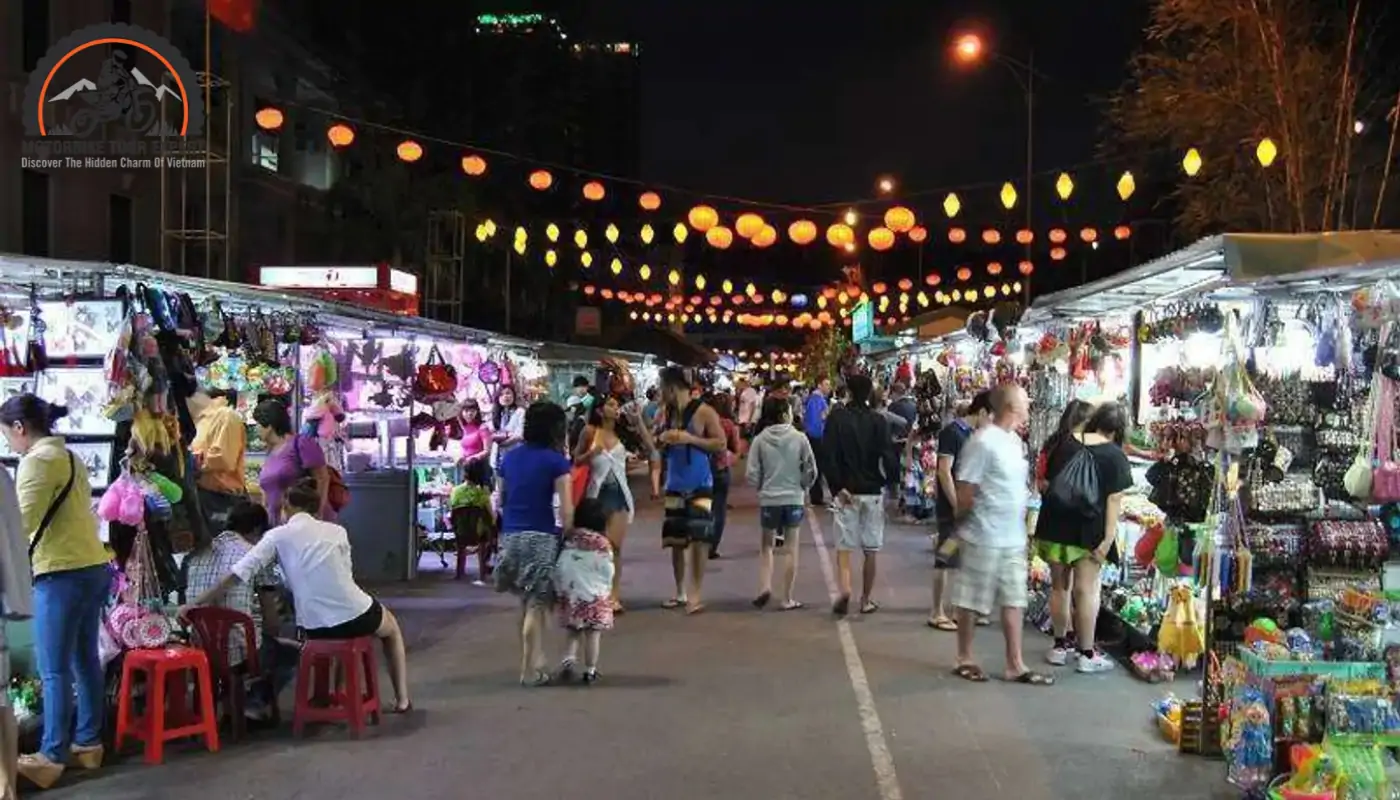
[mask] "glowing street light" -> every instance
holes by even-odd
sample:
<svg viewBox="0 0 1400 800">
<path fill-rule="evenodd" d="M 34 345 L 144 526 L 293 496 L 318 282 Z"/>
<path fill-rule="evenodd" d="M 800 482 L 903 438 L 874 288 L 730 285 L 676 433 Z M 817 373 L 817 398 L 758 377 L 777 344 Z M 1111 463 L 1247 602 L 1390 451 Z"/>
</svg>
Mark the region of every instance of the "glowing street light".
<svg viewBox="0 0 1400 800">
<path fill-rule="evenodd" d="M 858 215 L 854 209 L 848 209 L 843 216 L 843 220 L 846 225 L 853 226 L 858 222 Z"/>
<path fill-rule="evenodd" d="M 1356 120 L 1353 125 L 1353 130 L 1356 135 L 1360 135 L 1364 133 L 1366 126 L 1365 122 L 1361 120 Z"/>
<path fill-rule="evenodd" d="M 981 57 L 983 50 L 983 44 L 981 38 L 974 34 L 965 34 L 957 39 L 955 43 L 954 52 L 958 59 L 965 62 L 975 61 Z"/>
<path fill-rule="evenodd" d="M 889 194 L 893 192 L 895 187 L 895 183 L 893 179 L 887 176 L 880 178 L 877 185 L 878 190 L 882 194 Z"/>
</svg>

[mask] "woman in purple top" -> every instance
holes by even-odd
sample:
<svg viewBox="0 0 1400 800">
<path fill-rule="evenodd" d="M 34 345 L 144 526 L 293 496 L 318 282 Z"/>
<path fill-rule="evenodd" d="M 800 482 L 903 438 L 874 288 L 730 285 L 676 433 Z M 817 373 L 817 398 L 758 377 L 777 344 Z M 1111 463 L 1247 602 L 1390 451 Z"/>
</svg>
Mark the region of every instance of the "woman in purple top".
<svg viewBox="0 0 1400 800">
<path fill-rule="evenodd" d="M 315 478 L 320 496 L 320 520 L 335 521 L 335 514 L 328 504 L 329 474 L 324 453 L 319 443 L 313 437 L 293 435 L 290 415 L 285 404 L 277 400 L 264 400 L 253 411 L 253 419 L 268 450 L 259 478 L 259 484 L 264 497 L 264 505 L 274 525 L 282 523 L 282 499 L 285 493 L 307 475 Z"/>
</svg>

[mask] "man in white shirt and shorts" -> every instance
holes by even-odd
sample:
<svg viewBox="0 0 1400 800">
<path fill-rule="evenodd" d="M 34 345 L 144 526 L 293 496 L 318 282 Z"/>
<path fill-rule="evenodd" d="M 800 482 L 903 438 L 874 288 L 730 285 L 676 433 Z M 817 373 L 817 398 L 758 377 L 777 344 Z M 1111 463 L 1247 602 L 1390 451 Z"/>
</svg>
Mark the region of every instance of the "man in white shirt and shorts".
<svg viewBox="0 0 1400 800">
<path fill-rule="evenodd" d="M 957 498 L 956 508 L 959 568 L 954 575 L 950 603 L 956 610 L 958 654 L 955 675 L 973 682 L 986 682 L 987 674 L 976 662 L 973 650 L 976 617 L 989 615 L 999 608 L 1006 646 L 1005 681 L 1041 686 L 1053 684 L 1053 677 L 1029 670 L 1022 657 L 1023 618 L 1028 598 L 1028 543 L 1025 523 L 1029 492 L 1029 464 L 1019 430 L 1029 417 L 1029 399 L 1024 389 L 1012 383 L 995 388 L 991 394 L 992 421 L 971 437 L 955 462 Z"/>
</svg>

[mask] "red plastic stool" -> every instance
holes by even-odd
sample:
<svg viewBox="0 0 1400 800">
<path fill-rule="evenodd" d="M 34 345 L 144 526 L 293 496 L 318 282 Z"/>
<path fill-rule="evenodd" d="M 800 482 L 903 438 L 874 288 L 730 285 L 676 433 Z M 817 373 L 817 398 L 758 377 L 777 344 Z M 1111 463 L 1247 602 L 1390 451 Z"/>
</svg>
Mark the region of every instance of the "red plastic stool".
<svg viewBox="0 0 1400 800">
<path fill-rule="evenodd" d="M 352 736 L 359 737 L 364 733 L 367 717 L 372 725 L 380 722 L 380 703 L 377 666 L 373 638 L 363 637 L 349 640 L 310 640 L 305 643 L 299 659 L 294 716 L 294 735 L 302 736 L 307 722 L 343 722 L 348 724 Z M 343 685 L 331 688 L 332 666 L 337 666 L 344 671 Z"/>
<path fill-rule="evenodd" d="M 115 748 L 119 752 L 129 737 L 145 743 L 145 762 L 154 766 L 163 763 L 164 743 L 170 740 L 193 736 L 203 736 L 208 751 L 219 751 L 218 719 L 215 715 L 210 667 L 207 657 L 201 650 L 180 646 L 159 649 L 131 651 L 125 654 L 119 700 Z M 134 679 L 139 672 L 145 675 L 146 699 L 144 714 L 135 716 L 132 706 Z M 197 709 L 190 709 L 185 682 L 189 671 L 194 671 L 199 696 Z M 167 709 L 167 698 L 172 706 Z"/>
</svg>

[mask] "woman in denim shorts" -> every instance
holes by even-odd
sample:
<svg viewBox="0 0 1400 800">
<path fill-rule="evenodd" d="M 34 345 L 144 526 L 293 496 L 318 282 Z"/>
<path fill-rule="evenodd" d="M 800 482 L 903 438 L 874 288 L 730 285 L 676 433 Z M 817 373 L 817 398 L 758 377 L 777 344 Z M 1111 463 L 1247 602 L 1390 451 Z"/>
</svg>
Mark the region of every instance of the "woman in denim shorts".
<svg viewBox="0 0 1400 800">
<path fill-rule="evenodd" d="M 807 492 L 817 479 L 816 460 L 807 436 L 793 427 L 791 406 L 783 398 L 769 397 L 764 401 L 758 431 L 751 445 L 746 470 L 746 477 L 758 490 L 762 536 L 760 563 L 760 591 L 753 604 L 757 608 L 763 609 L 772 599 L 772 575 L 776 554 L 785 560 L 780 610 L 794 610 L 803 606 L 792 597 L 797 567 L 797 543 Z"/>
</svg>

